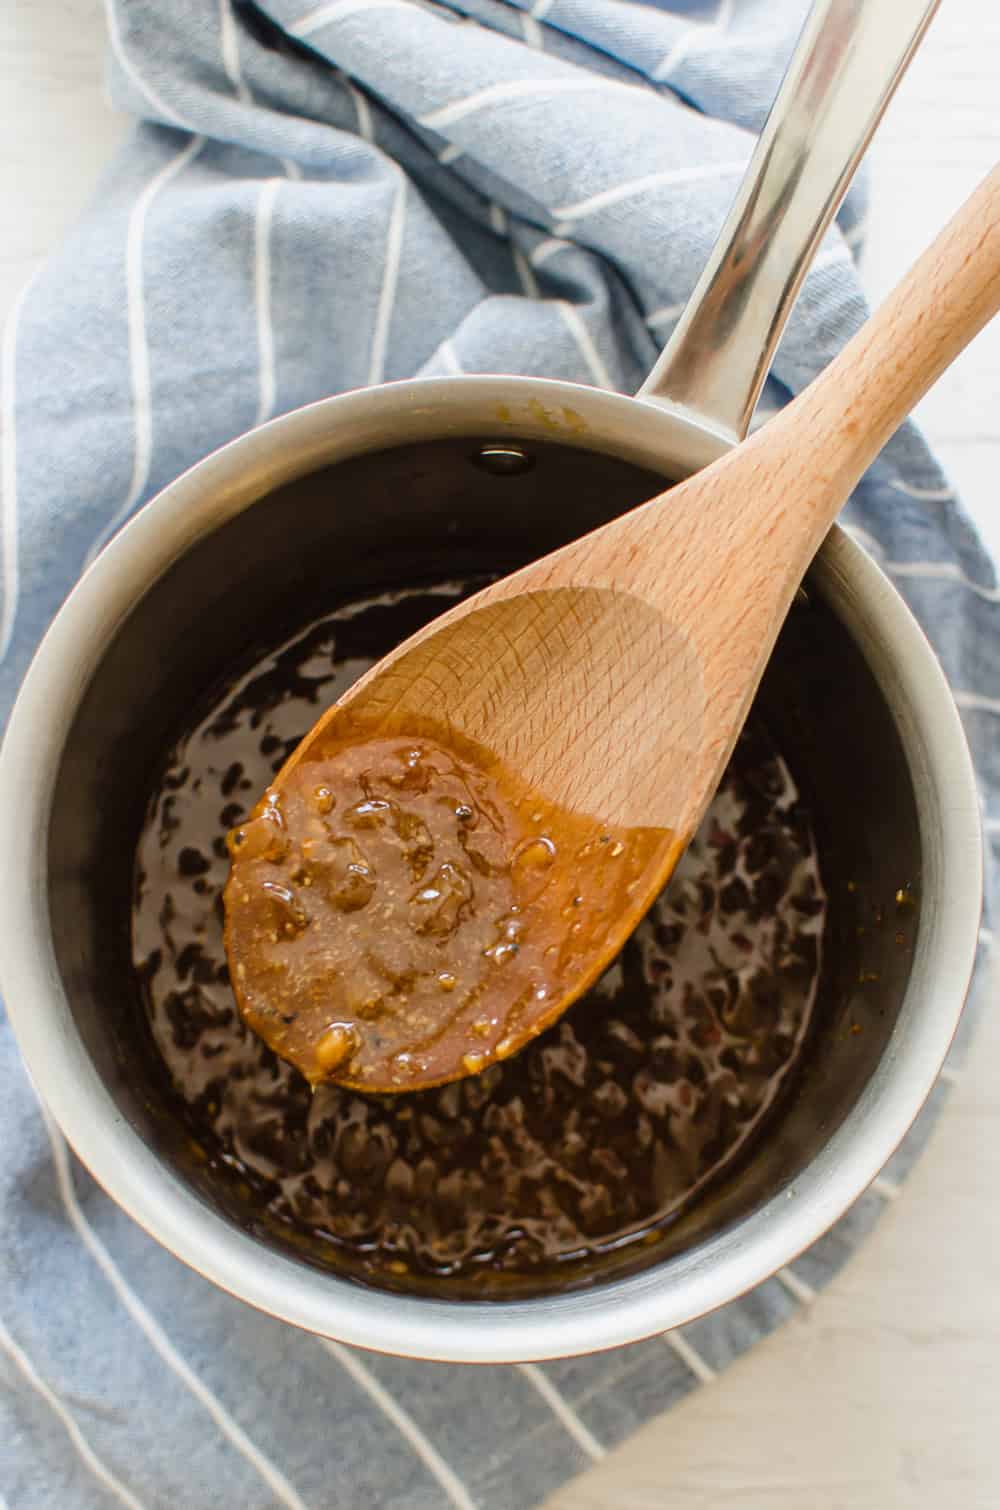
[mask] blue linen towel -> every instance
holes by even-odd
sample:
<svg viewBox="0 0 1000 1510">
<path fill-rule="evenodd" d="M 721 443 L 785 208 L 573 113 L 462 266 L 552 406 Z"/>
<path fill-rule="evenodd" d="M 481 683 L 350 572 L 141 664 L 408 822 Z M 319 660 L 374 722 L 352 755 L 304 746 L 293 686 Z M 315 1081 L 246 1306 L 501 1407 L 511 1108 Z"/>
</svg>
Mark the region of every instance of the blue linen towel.
<svg viewBox="0 0 1000 1510">
<path fill-rule="evenodd" d="M 26 290 L 5 329 L 3 373 L 3 494 L 0 717 L 7 711 L 37 639 L 81 568 L 129 514 L 199 456 L 270 416 L 342 389 L 412 375 L 504 370 L 633 390 L 672 328 L 726 211 L 803 19 L 806 0 L 534 0 L 332 0 L 109 0 L 112 95 L 139 121 L 79 226 Z M 5 1019 L 0 1027 L 0 1087 L 8 1124 L 0 1175 L 0 1500 L 13 1507 L 238 1506 L 526 1509 L 769 1331 L 832 1275 L 876 1220 L 885 1193 L 917 1156 L 943 1088 L 885 1175 L 823 1241 L 754 1293 L 680 1333 L 601 1356 L 534 1367 L 465 1369 L 368 1356 L 309 1337 L 246 1308 L 180 1265 L 125 1217 L 75 1163 L 30 1091 Z M 959 698 L 996 835 L 1000 806 L 1000 668 L 996 655 L 1000 594 L 990 562 L 918 433 L 904 428 L 858 487 L 846 520 L 894 578 L 931 636 Z M 855 185 L 809 277 L 778 354 L 765 402 L 778 404 L 824 365 L 865 315 L 850 252 L 862 234 L 863 194 Z"/>
</svg>

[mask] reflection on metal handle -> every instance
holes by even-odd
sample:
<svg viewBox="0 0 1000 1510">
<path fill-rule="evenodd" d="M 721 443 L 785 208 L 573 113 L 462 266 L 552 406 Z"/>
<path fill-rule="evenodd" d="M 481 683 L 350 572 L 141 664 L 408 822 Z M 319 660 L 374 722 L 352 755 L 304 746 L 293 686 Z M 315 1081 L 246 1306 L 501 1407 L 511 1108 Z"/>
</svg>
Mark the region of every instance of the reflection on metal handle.
<svg viewBox="0 0 1000 1510">
<path fill-rule="evenodd" d="M 731 442 L 744 436 L 778 341 L 808 266 L 887 104 L 940 0 L 816 0 L 756 147 L 743 182 L 704 271 L 662 355 L 639 392 L 641 397 L 668 400 Z"/>
</svg>

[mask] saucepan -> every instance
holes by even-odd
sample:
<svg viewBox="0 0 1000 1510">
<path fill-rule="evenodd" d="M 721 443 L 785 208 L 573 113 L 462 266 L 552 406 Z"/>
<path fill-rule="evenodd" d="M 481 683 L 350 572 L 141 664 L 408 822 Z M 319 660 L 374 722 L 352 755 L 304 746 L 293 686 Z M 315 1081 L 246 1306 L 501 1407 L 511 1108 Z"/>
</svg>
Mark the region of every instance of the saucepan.
<svg viewBox="0 0 1000 1510">
<path fill-rule="evenodd" d="M 976 948 L 982 882 L 976 789 L 960 721 L 935 657 L 903 601 L 869 558 L 838 528 L 825 541 L 783 635 L 760 697 L 807 783 L 831 906 L 824 953 L 823 1007 L 795 1082 L 750 1160 L 685 1217 L 643 1264 L 594 1271 L 579 1288 L 488 1300 L 396 1293 L 317 1266 L 290 1244 L 244 1220 L 229 1186 L 188 1157 L 144 1029 L 128 947 L 132 860 L 153 771 L 192 707 L 257 642 L 262 625 L 375 588 L 513 568 L 627 509 L 715 458 L 744 434 L 779 335 L 804 273 L 886 101 L 935 7 L 923 0 L 883 6 L 826 0 L 814 7 L 717 248 L 661 360 L 636 398 L 563 382 L 484 375 L 391 384 L 322 401 L 278 419 L 212 454 L 151 501 L 92 564 L 54 621 L 25 680 L 0 759 L 0 812 L 7 851 L 2 940 L 2 991 L 35 1085 L 78 1155 L 115 1200 L 174 1254 L 236 1296 L 298 1326 L 353 1344 L 426 1359 L 497 1362 L 561 1356 L 633 1342 L 722 1306 L 795 1258 L 861 1194 L 897 1146 L 934 1084 L 959 1018 Z"/>
</svg>

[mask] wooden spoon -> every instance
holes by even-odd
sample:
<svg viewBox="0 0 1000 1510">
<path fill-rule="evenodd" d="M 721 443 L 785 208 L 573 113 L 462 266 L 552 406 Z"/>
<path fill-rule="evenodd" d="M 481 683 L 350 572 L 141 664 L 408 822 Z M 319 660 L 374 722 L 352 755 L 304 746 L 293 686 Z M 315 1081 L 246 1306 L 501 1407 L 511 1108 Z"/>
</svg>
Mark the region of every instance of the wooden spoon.
<svg viewBox="0 0 1000 1510">
<path fill-rule="evenodd" d="M 303 779 L 362 740 L 445 747 L 498 785 L 497 812 L 509 797 L 508 839 L 524 848 L 519 822 L 556 839 L 564 887 L 546 893 L 560 903 L 536 926 L 559 971 L 526 1003 L 523 971 L 507 994 L 500 974 L 491 979 L 486 1012 L 458 1011 L 455 996 L 441 995 L 441 1024 L 407 1021 L 405 975 L 392 976 L 401 1012 L 387 1038 L 380 1023 L 386 1002 L 345 1015 L 342 1003 L 317 1047 L 323 990 L 294 977 L 314 1007 L 301 1018 L 252 999 L 245 970 L 254 935 L 239 924 L 239 904 L 260 880 L 260 842 L 255 844 L 257 872 L 241 866 L 238 846 L 227 896 L 227 949 L 240 1008 L 253 1027 L 316 1082 L 328 1075 L 367 1090 L 414 1089 L 472 1073 L 516 1050 L 555 1019 L 605 968 L 661 889 L 713 796 L 799 582 L 853 486 L 921 396 L 1000 306 L 1000 173 L 998 168 L 981 185 L 891 296 L 810 387 L 758 432 L 707 468 L 650 502 L 475 595 L 397 648 L 324 714 L 281 770 L 258 811 L 272 834 L 286 824 L 277 809 L 304 791 Z M 341 922 L 378 933 L 351 901 Z M 351 851 L 342 854 L 348 884 L 365 888 L 364 863 L 348 875 Z M 421 893 L 440 898 L 449 888 L 437 872 Z M 330 917 L 309 935 L 322 956 Z M 283 925 L 289 936 L 306 925 L 304 912 Z M 572 911 L 587 891 L 587 927 Z M 291 872 L 309 885 L 299 848 Z M 273 861 L 288 853 L 289 835 L 284 831 Z M 553 856 L 536 848 L 544 869 Z"/>
</svg>

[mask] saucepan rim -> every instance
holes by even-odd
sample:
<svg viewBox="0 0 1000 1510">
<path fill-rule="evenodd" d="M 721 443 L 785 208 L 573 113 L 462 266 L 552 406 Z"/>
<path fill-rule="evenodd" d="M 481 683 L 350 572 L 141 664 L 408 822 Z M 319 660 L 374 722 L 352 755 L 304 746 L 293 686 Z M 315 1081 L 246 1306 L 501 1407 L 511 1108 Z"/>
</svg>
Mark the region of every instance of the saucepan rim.
<svg viewBox="0 0 1000 1510">
<path fill-rule="evenodd" d="M 439 1300 L 386 1293 L 308 1266 L 246 1235 L 181 1181 L 129 1125 L 83 1047 L 55 958 L 49 922 L 47 840 L 51 801 L 63 749 L 84 690 L 129 611 L 160 576 L 201 538 L 287 481 L 359 452 L 462 434 L 561 440 L 679 476 L 725 449 L 717 434 L 665 405 L 554 380 L 500 376 L 464 376 L 389 384 L 320 401 L 240 437 L 188 470 L 141 510 L 82 577 L 48 629 L 24 681 L 0 753 L 0 821 L 7 845 L 9 885 L 0 930 L 0 983 L 20 1050 L 41 1096 L 82 1161 L 114 1200 L 167 1249 L 224 1290 L 299 1327 L 359 1346 L 428 1360 L 495 1363 L 574 1355 L 633 1342 L 692 1320 L 732 1300 L 784 1266 L 830 1227 L 882 1169 L 930 1093 L 958 1022 L 974 962 L 982 895 L 982 853 L 975 779 L 961 723 L 938 660 L 902 599 L 871 559 L 837 527 L 823 546 L 815 569 L 821 589 L 834 594 L 836 610 L 868 656 L 899 728 L 915 784 L 928 879 L 914 962 L 900 1017 L 870 1079 L 848 1116 L 791 1185 L 711 1239 L 634 1275 L 565 1294 L 504 1301 Z"/>
</svg>

